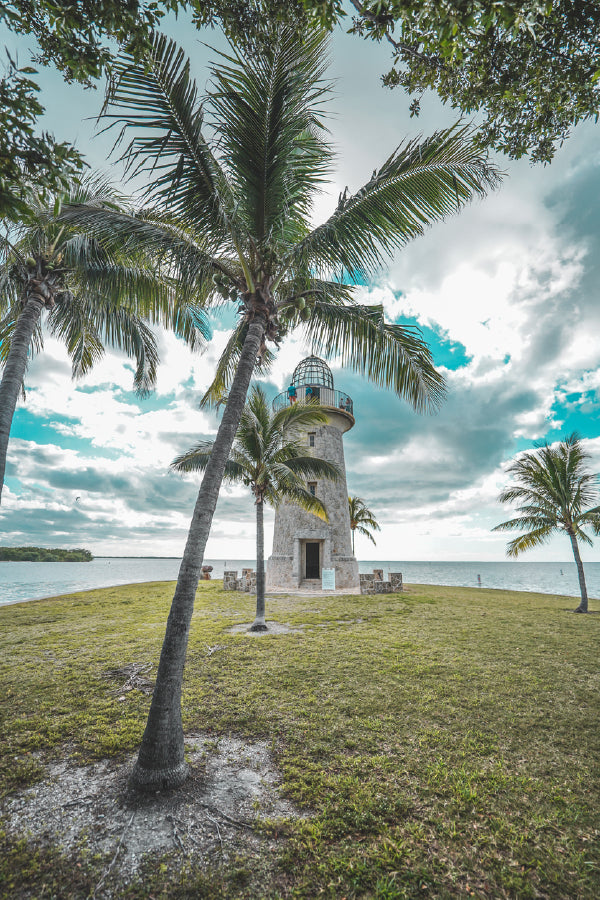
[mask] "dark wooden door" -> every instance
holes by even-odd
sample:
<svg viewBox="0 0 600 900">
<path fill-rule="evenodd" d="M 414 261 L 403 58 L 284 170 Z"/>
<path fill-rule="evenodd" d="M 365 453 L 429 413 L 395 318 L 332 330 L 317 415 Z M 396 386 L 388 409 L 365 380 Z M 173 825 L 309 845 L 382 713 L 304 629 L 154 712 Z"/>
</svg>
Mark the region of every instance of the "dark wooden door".
<svg viewBox="0 0 600 900">
<path fill-rule="evenodd" d="M 320 544 L 315 542 L 306 542 L 306 579 L 318 579 L 320 576 Z"/>
</svg>

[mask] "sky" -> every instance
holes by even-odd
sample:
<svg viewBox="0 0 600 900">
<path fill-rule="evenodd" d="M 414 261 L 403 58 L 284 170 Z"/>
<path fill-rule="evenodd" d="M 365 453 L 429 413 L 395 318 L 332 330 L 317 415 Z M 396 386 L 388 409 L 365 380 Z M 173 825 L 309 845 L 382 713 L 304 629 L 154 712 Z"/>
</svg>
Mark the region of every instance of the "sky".
<svg viewBox="0 0 600 900">
<path fill-rule="evenodd" d="M 418 415 L 405 402 L 330 359 L 336 387 L 353 397 L 356 425 L 344 438 L 348 491 L 363 498 L 381 525 L 376 548 L 360 535 L 355 539 L 358 559 L 499 561 L 505 558 L 506 537 L 490 531 L 512 513 L 496 501 L 512 458 L 541 440 L 556 441 L 577 429 L 584 441 L 593 471 L 600 471 L 600 332 L 599 125 L 579 125 L 548 167 L 494 157 L 505 175 L 501 189 L 430 230 L 387 261 L 374 280 L 356 294 L 361 302 L 383 303 L 390 321 L 419 325 L 448 384 L 448 397 L 437 415 Z M 74 384 L 65 348 L 48 337 L 43 352 L 31 360 L 26 378 L 27 400 L 19 403 L 12 429 L 0 519 L 1 544 L 88 547 L 95 555 L 181 556 L 198 487 L 198 478 L 171 473 L 169 462 L 198 441 L 215 437 L 219 418 L 198 408 L 228 334 L 223 320 L 213 319 L 214 337 L 202 354 L 192 353 L 170 333 L 158 333 L 161 358 L 156 393 L 142 401 L 132 392 L 133 362 L 110 349 L 89 375 Z M 331 75 L 336 81 L 328 122 L 337 154 L 333 179 L 314 207 L 315 224 L 328 217 L 345 185 L 355 192 L 403 139 L 450 125 L 457 117 L 433 96 L 424 98 L 420 119 L 409 118 L 409 99 L 399 90 L 384 90 L 379 80 L 389 61 L 386 48 L 339 31 L 333 36 Z M 112 143 L 107 135 L 93 136 L 103 93 L 65 84 L 53 69 L 41 70 L 46 127 L 59 139 L 74 141 L 91 164 L 118 183 L 122 173 L 107 156 Z M 205 558 L 252 559 L 255 547 L 254 504 L 246 488 L 223 487 Z M 216 56 L 207 45 L 224 46 L 216 32 L 196 32 L 185 18 L 170 19 L 164 29 L 188 51 L 199 87 L 208 84 L 207 63 Z M 284 390 L 297 363 L 312 351 L 297 335 L 285 341 L 264 387 L 271 397 Z M 525 556 L 526 561 L 569 560 L 567 537 L 560 536 Z M 0 44 L 18 51 L 21 64 L 28 60 L 28 43 L 0 30 Z M 266 514 L 265 548 L 272 544 L 273 512 Z M 598 545 L 581 549 L 584 560 L 600 560 Z"/>
</svg>

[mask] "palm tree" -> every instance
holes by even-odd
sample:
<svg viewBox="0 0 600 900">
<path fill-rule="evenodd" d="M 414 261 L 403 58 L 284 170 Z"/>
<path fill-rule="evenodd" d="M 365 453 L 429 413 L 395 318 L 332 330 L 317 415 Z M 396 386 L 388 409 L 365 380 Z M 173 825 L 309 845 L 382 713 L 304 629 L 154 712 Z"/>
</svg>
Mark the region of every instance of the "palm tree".
<svg viewBox="0 0 600 900">
<path fill-rule="evenodd" d="M 352 535 L 352 549 L 354 554 L 355 530 L 366 536 L 373 544 L 377 544 L 370 531 L 379 531 L 380 527 L 374 517 L 372 512 L 367 508 L 365 503 L 361 498 L 349 496 L 348 498 L 349 504 L 350 524 Z"/>
<path fill-rule="evenodd" d="M 29 205 L 29 217 L 10 237 L 0 238 L 0 365 L 4 369 L 0 386 L 0 498 L 2 492 L 9 436 L 17 400 L 23 389 L 28 357 L 43 348 L 41 321 L 42 310 L 48 310 L 45 325 L 50 334 L 64 341 L 71 359 L 73 378 L 84 376 L 103 354 L 106 343 L 136 358 L 134 389 L 144 397 L 155 385 L 158 354 L 156 343 L 149 325 L 159 323 L 172 329 L 195 348 L 210 334 L 205 314 L 191 303 L 179 303 L 174 281 L 160 275 L 149 261 L 141 259 L 139 249 L 132 253 L 116 241 L 102 243 L 82 229 L 59 221 L 61 206 L 86 202 L 90 207 L 118 209 L 120 198 L 104 183 L 97 179 L 74 187 L 48 208 L 32 195 Z"/>
<path fill-rule="evenodd" d="M 570 539 L 578 573 L 581 601 L 575 613 L 588 613 L 588 599 L 583 564 L 579 552 L 578 539 L 589 545 L 593 542 L 582 528 L 589 526 L 597 536 L 600 532 L 600 506 L 589 507 L 598 500 L 597 475 L 586 470 L 586 462 L 590 457 L 583 449 L 579 436 L 575 432 L 556 445 L 550 446 L 546 443 L 533 452 L 525 453 L 508 467 L 507 472 L 515 477 L 515 483 L 504 490 L 499 497 L 500 503 L 520 502 L 517 511 L 520 515 L 495 527 L 494 531 L 518 529 L 527 532 L 510 541 L 507 547 L 507 556 L 514 557 L 531 548 L 542 544 L 557 531 L 566 532 Z"/>
<path fill-rule="evenodd" d="M 198 495 L 169 618 L 149 715 L 131 785 L 150 790 L 182 783 L 187 774 L 181 716 L 181 688 L 191 616 L 206 543 L 221 483 L 257 362 L 265 368 L 274 355 L 266 342 L 277 343 L 299 325 L 314 353 L 337 356 L 341 362 L 408 400 L 418 411 L 437 407 L 445 386 L 418 331 L 385 321 L 382 306 L 359 305 L 353 298 L 353 284 L 364 283 L 384 257 L 498 183 L 497 171 L 488 165 L 467 129 L 451 129 L 399 146 L 356 194 L 343 193 L 331 218 L 311 231 L 309 224 L 313 199 L 331 169 L 332 153 L 321 117 L 330 86 L 325 80 L 327 40 L 322 32 L 279 28 L 247 59 L 233 47 L 213 70 L 213 87 L 206 97 L 200 97 L 183 52 L 169 39 L 157 34 L 151 54 L 140 64 L 126 54 L 116 68 L 104 111 L 110 125 L 120 126 L 119 140 L 136 130 L 123 155 L 133 175 L 147 173 L 151 180 L 145 195 L 150 208 L 136 217 L 80 208 L 69 215 L 96 228 L 99 234 L 117 234 L 150 247 L 178 278 L 206 295 L 207 302 L 234 303 L 239 317 L 204 400 L 211 403 L 229 395 Z"/>
<path fill-rule="evenodd" d="M 249 486 L 255 496 L 257 545 L 257 599 L 256 616 L 250 631 L 266 631 L 265 613 L 264 540 L 263 509 L 265 501 L 276 507 L 282 500 L 287 500 L 328 522 L 327 512 L 321 501 L 306 488 L 305 479 L 326 479 L 337 480 L 340 476 L 339 468 L 327 461 L 307 454 L 301 430 L 328 423 L 327 416 L 317 403 L 299 404 L 283 408 L 273 413 L 262 388 L 254 387 L 243 411 L 235 440 L 225 467 L 224 479 Z M 205 471 L 214 448 L 214 442 L 205 441 L 174 460 L 172 467 L 182 472 Z"/>
</svg>

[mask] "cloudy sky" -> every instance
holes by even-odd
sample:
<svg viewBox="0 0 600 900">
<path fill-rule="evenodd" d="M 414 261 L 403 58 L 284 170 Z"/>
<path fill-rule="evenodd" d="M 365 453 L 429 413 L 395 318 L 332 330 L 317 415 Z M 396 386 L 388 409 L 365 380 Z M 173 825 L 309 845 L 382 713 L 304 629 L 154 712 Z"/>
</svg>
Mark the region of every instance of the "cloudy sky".
<svg viewBox="0 0 600 900">
<path fill-rule="evenodd" d="M 433 229 L 393 258 L 359 299 L 384 303 L 390 320 L 420 325 L 449 384 L 448 400 L 437 415 L 419 416 L 392 394 L 373 386 L 330 359 L 336 387 L 353 396 L 357 426 L 345 437 L 348 490 L 364 498 L 383 527 L 375 548 L 359 536 L 356 549 L 358 558 L 390 560 L 503 560 L 506 539 L 489 531 L 510 514 L 495 502 L 511 457 L 541 439 L 553 441 L 577 429 L 584 438 L 595 470 L 600 472 L 600 306 L 597 299 L 600 274 L 598 125 L 580 126 L 547 168 L 497 159 L 506 176 L 501 190 Z M 133 366 L 124 356 L 110 351 L 89 377 L 73 384 L 65 350 L 50 338 L 28 369 L 26 402 L 19 405 L 13 426 L 0 522 L 3 545 L 87 546 L 96 555 L 181 555 L 198 484 L 168 471 L 170 460 L 198 440 L 216 435 L 217 417 L 197 409 L 227 335 L 222 322 L 214 320 L 214 338 L 203 355 L 192 354 L 169 333 L 159 334 L 162 362 L 156 394 L 141 402 L 132 392 Z M 326 218 L 344 186 L 356 191 L 403 138 L 450 124 L 455 116 L 432 98 L 424 100 L 420 120 L 408 118 L 408 100 L 401 92 L 384 90 L 378 81 L 387 64 L 387 49 L 338 32 L 333 40 L 331 73 L 337 81 L 329 122 L 338 156 L 334 181 L 316 205 L 315 221 Z M 58 138 L 75 141 L 94 168 L 120 176 L 107 157 L 110 140 L 92 135 L 102 93 L 65 85 L 53 70 L 43 72 L 46 125 Z M 206 553 L 209 558 L 252 558 L 254 554 L 254 512 L 250 496 L 240 488 L 223 490 Z M 194 75 L 204 87 L 211 53 L 202 42 L 219 45 L 216 33 L 195 33 L 183 19 L 166 28 L 190 53 Z M 271 396 L 284 389 L 295 366 L 311 349 L 294 338 L 285 343 L 265 388 Z M 564 538 L 526 556 L 527 560 L 567 560 L 571 551 Z M 16 36 L 0 33 L 1 43 L 16 48 Z M 598 560 L 598 549 L 583 550 L 584 559 Z M 18 42 L 21 63 L 28 59 L 27 45 Z"/>
</svg>

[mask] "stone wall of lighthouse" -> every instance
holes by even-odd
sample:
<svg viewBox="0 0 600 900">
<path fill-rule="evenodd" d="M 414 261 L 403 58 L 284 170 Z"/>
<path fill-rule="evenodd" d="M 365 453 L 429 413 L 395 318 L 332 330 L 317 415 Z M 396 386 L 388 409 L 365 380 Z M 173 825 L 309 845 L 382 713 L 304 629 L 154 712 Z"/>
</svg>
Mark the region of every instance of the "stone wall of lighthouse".
<svg viewBox="0 0 600 900">
<path fill-rule="evenodd" d="M 276 511 L 272 554 L 267 563 L 267 590 L 296 589 L 301 586 L 320 587 L 323 569 L 335 569 L 335 589 L 360 589 L 358 563 L 352 552 L 352 548 L 343 442 L 343 434 L 354 426 L 355 419 L 350 411 L 351 401 L 343 409 L 333 404 L 340 392 L 333 392 L 333 380 L 330 373 L 331 389 L 321 386 L 320 399 L 328 419 L 327 424 L 308 429 L 304 436 L 308 450 L 316 456 L 336 464 L 342 473 L 342 478 L 336 482 L 324 479 L 308 485 L 323 502 L 328 512 L 329 522 L 325 522 L 317 517 L 288 502 L 283 502 Z M 298 402 L 303 402 L 306 386 L 302 381 L 302 372 L 295 371 L 294 380 L 298 388 Z M 287 395 L 282 402 L 288 402 Z"/>
</svg>

